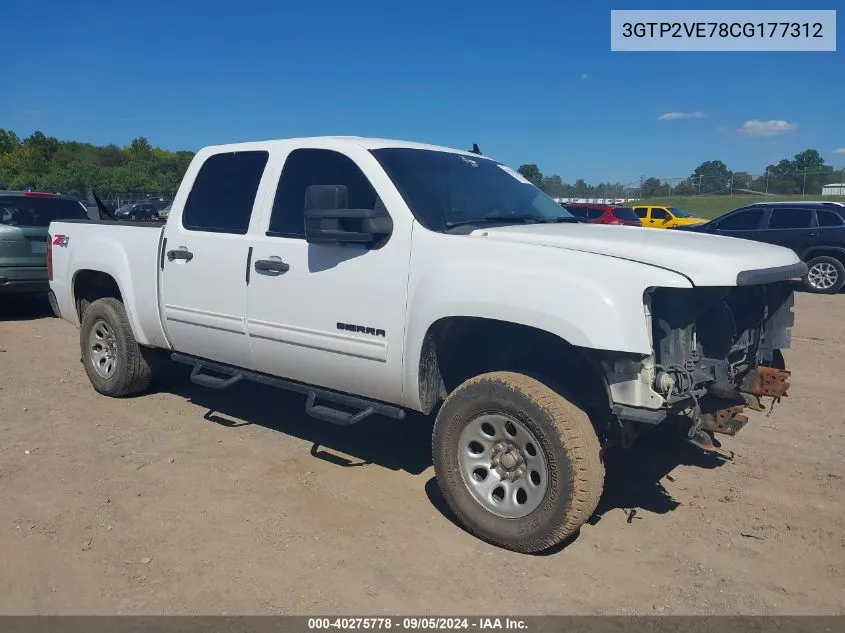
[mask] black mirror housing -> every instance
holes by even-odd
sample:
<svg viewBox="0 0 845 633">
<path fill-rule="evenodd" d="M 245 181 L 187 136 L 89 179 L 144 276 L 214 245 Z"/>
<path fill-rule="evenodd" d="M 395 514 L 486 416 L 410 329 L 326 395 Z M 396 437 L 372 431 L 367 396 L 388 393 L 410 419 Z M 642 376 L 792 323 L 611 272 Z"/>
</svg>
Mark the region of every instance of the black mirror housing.
<svg viewBox="0 0 845 633">
<path fill-rule="evenodd" d="M 347 188 L 343 185 L 314 185 L 306 188 L 305 215 L 305 236 L 308 243 L 333 245 L 360 244 L 370 248 L 377 248 L 384 243 L 392 232 L 393 223 L 383 204 L 378 200 L 374 209 L 347 209 Z"/>
</svg>

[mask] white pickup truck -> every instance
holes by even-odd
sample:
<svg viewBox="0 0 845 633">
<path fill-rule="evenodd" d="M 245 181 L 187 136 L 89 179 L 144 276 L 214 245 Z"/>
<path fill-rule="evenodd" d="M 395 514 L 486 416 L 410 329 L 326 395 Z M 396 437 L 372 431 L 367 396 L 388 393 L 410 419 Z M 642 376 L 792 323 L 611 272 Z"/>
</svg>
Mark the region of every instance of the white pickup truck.
<svg viewBox="0 0 845 633">
<path fill-rule="evenodd" d="M 399 141 L 341 136 L 267 141 L 207 147 L 198 152 L 187 170 L 165 224 L 77 220 L 50 224 L 49 273 L 53 304 L 63 318 L 79 327 L 83 364 L 96 392 L 117 398 L 146 389 L 156 349 L 193 366 L 192 381 L 213 388 L 225 388 L 240 380 L 252 380 L 304 393 L 307 413 L 328 422 L 351 425 L 374 413 L 402 420 L 407 409 L 435 415 L 432 457 L 437 481 L 453 512 L 471 533 L 501 547 L 528 553 L 547 549 L 576 532 L 595 510 L 604 484 L 603 449 L 613 445 L 627 447 L 640 431 L 668 423 L 705 450 L 715 447 L 714 433 L 735 434 L 747 421 L 743 409 L 764 410 L 763 397 L 783 397 L 790 385 L 780 350 L 789 346 L 794 311 L 790 281 L 802 277 L 806 266 L 788 249 L 744 240 L 685 232 L 583 224 L 512 169 L 478 153 Z"/>
</svg>

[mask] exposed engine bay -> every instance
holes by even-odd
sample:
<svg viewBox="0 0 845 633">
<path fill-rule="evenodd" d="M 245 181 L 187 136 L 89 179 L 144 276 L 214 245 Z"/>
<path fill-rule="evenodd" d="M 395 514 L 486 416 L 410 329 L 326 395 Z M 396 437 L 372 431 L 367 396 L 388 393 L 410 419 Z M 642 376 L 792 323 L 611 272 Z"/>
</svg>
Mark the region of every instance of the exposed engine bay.
<svg viewBox="0 0 845 633">
<path fill-rule="evenodd" d="M 714 444 L 713 433 L 735 434 L 749 421 L 741 412 L 747 407 L 760 411 L 764 410 L 763 397 L 771 397 L 775 401 L 786 395 L 789 386 L 788 376 L 780 350 L 789 347 L 793 322 L 793 292 L 787 282 L 726 288 L 656 289 L 651 296 L 651 317 L 655 367 L 654 390 L 665 398 L 665 406 L 674 413 L 679 413 L 690 420 L 689 438 L 707 448 Z"/>
<path fill-rule="evenodd" d="M 634 426 L 638 423 L 655 424 L 669 418 L 681 428 L 690 441 L 710 451 L 719 446 L 713 433 L 735 435 L 749 420 L 742 412 L 747 408 L 759 411 L 765 410 L 764 398 L 772 398 L 771 405 L 787 394 L 789 376 L 780 350 L 789 348 L 793 319 L 794 294 L 787 281 L 767 284 L 731 287 L 701 287 L 691 289 L 657 288 L 646 296 L 646 309 L 651 325 L 653 355 L 641 362 L 637 384 L 648 391 L 647 408 L 658 410 L 649 415 L 623 405 L 614 407 L 624 427 Z M 625 367 L 616 362 L 613 368 L 606 366 L 611 384 L 626 372 Z M 619 382 L 611 387 L 621 396 L 633 395 L 632 383 Z"/>
</svg>

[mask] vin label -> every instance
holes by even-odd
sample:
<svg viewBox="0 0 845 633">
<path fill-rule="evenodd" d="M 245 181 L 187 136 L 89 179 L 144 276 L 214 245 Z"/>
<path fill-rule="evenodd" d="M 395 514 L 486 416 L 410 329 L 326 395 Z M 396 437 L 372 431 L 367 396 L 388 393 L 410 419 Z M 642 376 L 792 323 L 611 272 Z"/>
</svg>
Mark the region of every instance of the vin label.
<svg viewBox="0 0 845 633">
<path fill-rule="evenodd" d="M 836 10 L 611 10 L 611 51 L 650 51 L 667 52 L 690 51 L 708 52 L 725 51 L 747 52 L 776 51 L 799 52 L 836 52 Z"/>
</svg>

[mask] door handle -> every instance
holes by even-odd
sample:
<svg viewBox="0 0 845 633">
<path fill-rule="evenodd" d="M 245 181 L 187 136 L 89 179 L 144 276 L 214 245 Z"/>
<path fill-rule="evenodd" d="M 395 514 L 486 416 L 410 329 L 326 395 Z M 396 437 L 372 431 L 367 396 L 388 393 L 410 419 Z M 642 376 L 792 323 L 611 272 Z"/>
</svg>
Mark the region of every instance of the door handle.
<svg viewBox="0 0 845 633">
<path fill-rule="evenodd" d="M 288 271 L 291 266 L 277 258 L 272 258 L 270 259 L 264 259 L 255 261 L 255 270 L 259 273 L 269 275 L 279 275 Z"/>
<path fill-rule="evenodd" d="M 188 263 L 193 257 L 193 253 L 184 248 L 179 249 L 171 250 L 167 252 L 167 257 L 169 261 L 179 260 L 183 260 Z"/>
</svg>

